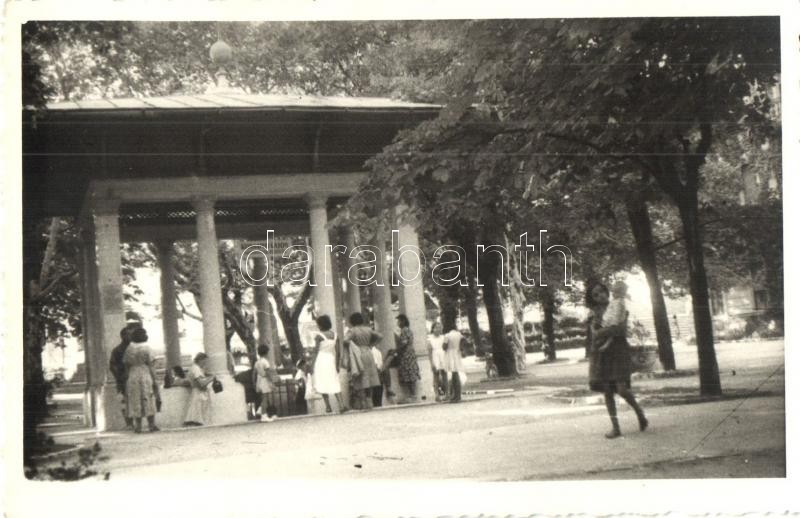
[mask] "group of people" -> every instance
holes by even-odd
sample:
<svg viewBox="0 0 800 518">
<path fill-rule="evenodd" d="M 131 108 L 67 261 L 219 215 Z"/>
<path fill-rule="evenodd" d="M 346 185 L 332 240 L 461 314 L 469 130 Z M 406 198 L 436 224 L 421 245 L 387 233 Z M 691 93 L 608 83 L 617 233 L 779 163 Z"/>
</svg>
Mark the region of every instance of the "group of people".
<svg viewBox="0 0 800 518">
<path fill-rule="evenodd" d="M 461 350 L 462 335 L 454 326 L 443 334 L 443 325 L 439 322 L 435 322 L 432 327 L 431 334 L 428 339 L 428 347 L 431 364 L 434 374 L 434 382 L 438 401 L 447 401 L 455 403 L 461 401 L 461 374 L 463 370 Z"/>
<path fill-rule="evenodd" d="M 313 336 L 314 350 L 309 361 L 299 360 L 296 379 L 303 384 L 305 400 L 321 395 L 327 413 L 332 413 L 331 399 L 335 398 L 339 412 L 347 412 L 351 407 L 368 410 L 382 405 L 384 394 L 390 402 L 397 395 L 392 391 L 390 371 L 393 367 L 397 369 L 397 380 L 410 402 L 417 401 L 418 383 L 421 379 L 415 344 L 416 340 L 408 318 L 403 314 L 396 316 L 397 330 L 394 337 L 394 346 L 383 354 L 378 346 L 383 340 L 383 336 L 367 325 L 361 313 L 354 313 L 348 318 L 350 326 L 340 344 L 329 315 L 319 316 L 316 320 L 318 330 Z M 442 335 L 442 325 L 438 322 L 433 325 L 432 332 L 427 341 L 438 401 L 461 401 L 461 383 L 459 374 L 463 369 L 461 359 L 461 334 L 454 328 Z M 344 379 L 349 384 L 350 400 L 345 402 L 342 396 Z"/>
<path fill-rule="evenodd" d="M 407 317 L 402 314 L 397 317 L 398 331 L 395 335 L 395 347 L 387 352 L 385 358 L 378 346 L 383 340 L 383 335 L 369 327 L 361 313 L 352 313 L 348 319 L 349 327 L 340 343 L 329 315 L 322 315 L 316 318 L 317 330 L 313 337 L 314 349 L 309 360 L 300 360 L 297 365 L 298 371 L 297 379 L 303 382 L 305 399 L 311 399 L 318 395 L 322 396 L 327 414 L 332 412 L 331 399 L 335 398 L 340 413 L 348 411 L 351 407 L 365 410 L 382 406 L 384 392 L 389 399 L 396 395 L 391 389 L 389 367 L 397 367 L 399 382 L 412 400 L 416 398 L 416 386 L 421 377 L 414 347 L 414 337 Z M 346 402 L 342 396 L 343 382 L 348 384 L 350 399 Z"/>
<path fill-rule="evenodd" d="M 144 327 L 138 323 L 130 323 L 120 331 L 121 343 L 112 350 L 109 367 L 114 377 L 126 425 L 136 433 L 142 433 L 142 420 L 146 418 L 150 432 L 160 431 L 154 420 L 162 405 L 161 394 L 154 370 L 154 357 L 148 343 L 148 336 Z M 185 415 L 184 424 L 188 426 L 199 426 L 210 423 L 210 398 L 211 386 L 216 378 L 208 373 L 208 356 L 204 353 L 198 353 L 186 376 L 176 383 L 190 387 L 191 393 Z"/>
<path fill-rule="evenodd" d="M 383 395 L 392 398 L 389 368 L 397 367 L 399 382 L 412 401 L 416 399 L 417 385 L 421 378 L 415 347 L 415 338 L 408 319 L 403 313 L 397 317 L 398 330 L 395 334 L 394 347 L 383 356 L 378 346 L 384 337 L 368 326 L 360 312 L 349 316 L 349 327 L 340 345 L 330 317 L 324 314 L 316 319 L 318 331 L 314 335 L 314 350 L 310 359 L 298 361 L 296 379 L 304 385 L 306 400 L 321 394 L 327 414 L 332 412 L 331 399 L 335 398 L 339 412 L 346 412 L 351 407 L 367 409 L 382 405 Z M 592 391 L 603 393 L 612 428 L 605 436 L 610 439 L 622 436 L 615 401 L 615 394 L 625 400 L 635 411 L 641 431 L 645 431 L 649 424 L 644 412 L 631 391 L 631 360 L 626 334 L 628 313 L 625 308 L 626 286 L 620 282 L 614 284 L 611 291 L 601 282 L 589 282 L 586 293 L 586 304 L 589 309 L 589 385 Z M 121 343 L 112 350 L 110 364 L 122 406 L 126 425 L 138 434 L 142 432 L 142 421 L 146 418 L 149 432 L 159 431 L 154 418 L 161 407 L 161 396 L 154 369 L 154 360 L 145 328 L 133 322 L 121 330 Z M 462 335 L 454 326 L 444 332 L 441 322 L 435 322 L 427 339 L 428 349 L 438 401 L 457 402 L 461 400 L 461 373 L 463 369 L 461 351 Z M 198 352 L 188 373 L 179 383 L 192 389 L 184 421 L 185 425 L 196 426 L 210 423 L 211 386 L 216 377 L 208 373 L 208 355 Z M 260 397 L 261 421 L 273 421 L 277 414 L 271 400 L 278 374 L 268 360 L 269 347 L 261 344 L 252 373 L 255 390 Z M 341 372 L 351 391 L 351 401 L 343 401 Z"/>
</svg>

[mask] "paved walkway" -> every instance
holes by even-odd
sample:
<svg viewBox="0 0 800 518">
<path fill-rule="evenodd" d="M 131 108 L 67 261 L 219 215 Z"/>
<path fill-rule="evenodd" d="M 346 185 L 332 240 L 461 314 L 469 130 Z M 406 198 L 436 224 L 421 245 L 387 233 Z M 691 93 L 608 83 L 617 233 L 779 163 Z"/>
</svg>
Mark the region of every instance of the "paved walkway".
<svg viewBox="0 0 800 518">
<path fill-rule="evenodd" d="M 109 459 L 97 467 L 115 479 L 336 479 L 372 479 L 521 480 L 720 477 L 781 477 L 785 475 L 785 409 L 782 341 L 755 350 L 739 344 L 721 347 L 719 359 L 723 388 L 735 398 L 692 404 L 675 404 L 696 400 L 697 376 L 639 380 L 634 384 L 646 407 L 652 428 L 643 433 L 638 432 L 634 414 L 620 401 L 623 438 L 611 441 L 602 437 L 609 425 L 605 409 L 596 398 L 552 397 L 566 392 L 581 393 L 585 384 L 585 364 L 568 363 L 534 367 L 532 375 L 512 393 L 478 398 L 458 405 L 432 404 L 350 413 L 339 416 L 315 416 L 233 426 L 171 431 L 154 434 L 81 434 L 68 437 L 91 445 L 98 439 Z M 575 380 L 575 384 L 553 384 L 554 379 Z"/>
<path fill-rule="evenodd" d="M 722 477 L 785 476 L 785 423 L 782 373 L 760 383 L 760 390 L 774 395 L 695 404 L 649 407 L 650 429 L 643 434 L 637 431 L 635 416 L 621 404 L 624 437 L 611 442 L 603 437 L 609 422 L 601 405 L 571 405 L 549 399 L 543 393 L 524 393 L 453 405 L 432 405 L 235 426 L 139 435 L 118 435 L 100 440 L 110 460 L 100 467 L 115 479 L 142 478 L 188 479 L 199 478 L 226 479 L 405 479 L 538 480 L 598 478 L 645 478 L 655 476 L 691 477 L 692 464 L 707 459 L 726 459 L 721 471 L 697 475 Z"/>
</svg>

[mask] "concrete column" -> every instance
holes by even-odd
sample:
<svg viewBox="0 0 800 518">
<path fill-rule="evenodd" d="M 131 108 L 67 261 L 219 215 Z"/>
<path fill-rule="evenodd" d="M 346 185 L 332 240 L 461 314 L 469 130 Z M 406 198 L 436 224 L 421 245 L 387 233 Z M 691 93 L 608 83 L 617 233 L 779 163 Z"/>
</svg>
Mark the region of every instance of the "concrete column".
<svg viewBox="0 0 800 518">
<path fill-rule="evenodd" d="M 409 318 L 411 330 L 414 336 L 414 346 L 422 380 L 417 385 L 417 394 L 420 399 L 434 399 L 432 372 L 429 358 L 427 352 L 427 327 L 425 301 L 422 274 L 420 277 L 408 284 L 399 286 L 403 294 L 402 301 L 402 312 Z M 399 236 L 399 249 L 407 245 L 419 248 L 419 241 L 415 228 L 406 222 L 398 224 Z M 400 259 L 399 268 L 406 278 L 410 278 L 421 267 L 417 258 L 413 254 L 405 253 Z"/>
<path fill-rule="evenodd" d="M 256 307 L 256 320 L 258 343 L 260 345 L 265 344 L 269 346 L 270 350 L 268 358 L 271 365 L 276 366 L 277 350 L 280 346 L 280 342 L 276 339 L 277 333 L 277 329 L 272 329 L 276 323 L 273 314 L 273 307 L 269 298 L 269 295 L 266 284 L 254 286 L 254 300 Z M 254 266 L 254 279 L 261 279 L 266 273 L 266 258 L 260 254 L 253 254 Z"/>
<path fill-rule="evenodd" d="M 223 308 L 218 253 L 218 246 L 214 218 L 214 200 L 207 198 L 193 199 L 193 204 L 196 211 L 199 279 L 200 285 L 200 301 L 203 320 L 203 331 L 204 351 L 209 357 L 209 369 L 215 376 L 227 373 L 227 358 L 225 344 L 224 312 Z"/>
<path fill-rule="evenodd" d="M 94 246 L 93 263 L 90 267 L 96 288 L 94 304 L 94 321 L 98 328 L 95 335 L 98 339 L 91 349 L 92 360 L 92 385 L 94 389 L 95 413 L 95 426 L 100 430 L 123 429 L 125 425 L 112 376 L 108 375 L 108 363 L 111 351 L 120 341 L 120 332 L 126 323 L 123 293 L 118 210 L 120 203 L 116 200 L 100 200 L 95 202 L 92 208 L 92 224 L 94 236 Z"/>
<path fill-rule="evenodd" d="M 310 216 L 311 246 L 313 250 L 313 279 L 315 286 L 313 291 L 315 312 L 317 316 L 326 315 L 330 317 L 339 338 L 339 345 L 341 354 L 343 326 L 341 317 L 337 309 L 335 282 L 333 274 L 333 258 L 329 251 L 330 240 L 327 225 L 327 199 L 324 195 L 313 194 L 306 197 L 309 206 Z M 348 374 L 344 371 L 340 371 L 339 375 L 342 388 L 342 397 L 346 403 L 349 397 L 348 382 Z"/>
<path fill-rule="evenodd" d="M 174 250 L 172 241 L 158 241 L 155 245 L 160 272 L 161 304 L 162 328 L 166 355 L 167 369 L 177 366 L 181 366 L 181 356 L 177 306 L 176 301 L 175 275 L 173 262 Z"/>
<path fill-rule="evenodd" d="M 329 315 L 333 322 L 336 317 L 335 293 L 333 285 L 332 259 L 328 249 L 330 242 L 327 225 L 327 197 L 319 195 L 309 195 L 307 199 L 310 211 L 311 245 L 313 249 L 313 280 L 315 285 L 313 294 L 315 311 L 318 316 L 325 314 Z"/>
<path fill-rule="evenodd" d="M 100 402 L 96 399 L 98 394 L 102 396 L 104 381 L 104 376 L 107 366 L 103 363 L 102 345 L 99 332 L 101 325 L 98 318 L 97 305 L 98 296 L 95 272 L 95 251 L 93 221 L 88 217 L 82 224 L 81 233 L 81 248 L 79 257 L 81 294 L 82 342 L 84 357 L 84 367 L 87 384 L 84 396 L 84 424 L 89 427 L 96 426 L 96 411 Z"/>
<path fill-rule="evenodd" d="M 225 344 L 224 316 L 219 265 L 218 248 L 214 217 L 215 213 L 214 200 L 210 198 L 198 198 L 191 200 L 196 212 L 199 276 L 201 295 L 201 308 L 203 319 L 203 337 L 205 353 L 210 357 L 208 370 L 223 383 L 223 391 L 211 397 L 212 424 L 227 424 L 247 421 L 247 411 L 243 386 L 234 381 L 227 368 L 227 354 Z"/>
<path fill-rule="evenodd" d="M 378 248 L 376 283 L 373 287 L 374 301 L 374 318 L 376 330 L 384 336 L 383 340 L 379 347 L 384 357 L 387 352 L 395 347 L 394 332 L 396 326 L 394 313 L 392 308 L 391 293 L 391 280 L 388 271 L 388 264 L 386 260 L 386 246 L 384 229 L 380 229 L 372 244 Z"/>
<path fill-rule="evenodd" d="M 346 291 L 346 301 L 344 314 L 345 318 L 355 312 L 361 312 L 361 300 L 359 287 L 350 282 L 348 274 L 349 268 L 357 262 L 357 259 L 350 258 L 350 254 L 355 247 L 355 236 L 352 227 L 346 225 L 342 230 L 343 245 L 347 247 L 347 257 L 344 263 L 347 267 L 342 273 L 342 277 L 345 281 Z"/>
</svg>

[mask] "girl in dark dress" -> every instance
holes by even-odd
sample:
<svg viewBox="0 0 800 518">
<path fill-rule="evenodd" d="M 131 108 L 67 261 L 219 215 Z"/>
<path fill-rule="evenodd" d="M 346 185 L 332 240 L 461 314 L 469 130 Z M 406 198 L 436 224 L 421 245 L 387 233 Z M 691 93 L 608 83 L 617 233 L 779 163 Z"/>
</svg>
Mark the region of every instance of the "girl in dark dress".
<svg viewBox="0 0 800 518">
<path fill-rule="evenodd" d="M 626 339 L 626 323 L 602 327 L 603 314 L 609 303 L 609 290 L 604 284 L 595 282 L 587 285 L 586 304 L 590 311 L 590 320 L 588 340 L 589 344 L 589 383 L 591 390 L 603 393 L 608 413 L 612 423 L 612 430 L 605 435 L 610 439 L 621 436 L 614 395 L 619 394 L 636 412 L 640 430 L 644 431 L 648 427 L 648 422 L 643 411 L 630 390 L 631 370 L 629 345 Z M 605 344 L 610 336 L 612 341 L 607 349 L 600 351 L 600 347 Z"/>
<path fill-rule="evenodd" d="M 410 328 L 410 323 L 406 315 L 402 314 L 397 316 L 397 323 L 401 333 L 396 338 L 396 348 L 399 358 L 399 362 L 398 375 L 401 386 L 403 386 L 412 400 L 416 399 L 416 384 L 421 378 L 414 345 L 414 336 Z"/>
</svg>

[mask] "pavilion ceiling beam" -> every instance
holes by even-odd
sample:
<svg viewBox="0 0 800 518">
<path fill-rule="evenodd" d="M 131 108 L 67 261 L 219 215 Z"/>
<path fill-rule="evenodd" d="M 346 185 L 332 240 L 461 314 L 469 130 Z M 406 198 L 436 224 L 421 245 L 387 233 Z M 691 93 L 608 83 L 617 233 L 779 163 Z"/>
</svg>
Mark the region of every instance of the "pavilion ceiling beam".
<svg viewBox="0 0 800 518">
<path fill-rule="evenodd" d="M 305 221 L 276 221 L 263 221 L 252 223 L 218 223 L 217 228 L 217 238 L 222 239 L 232 239 L 265 240 L 268 230 L 273 230 L 276 235 L 307 235 L 309 231 L 309 223 Z M 196 229 L 188 224 L 172 224 L 170 225 L 149 225 L 121 226 L 120 231 L 121 242 L 151 242 L 158 239 L 177 241 L 196 241 Z"/>
<path fill-rule="evenodd" d="M 365 171 L 356 173 L 325 173 L 200 177 L 120 179 L 93 180 L 87 192 L 85 204 L 91 204 L 93 200 L 113 198 L 123 203 L 176 202 L 189 201 L 196 196 L 209 196 L 221 201 L 228 200 L 248 200 L 286 198 L 300 198 L 309 194 L 321 194 L 330 197 L 348 197 L 356 192 L 361 181 L 368 175 Z"/>
</svg>

